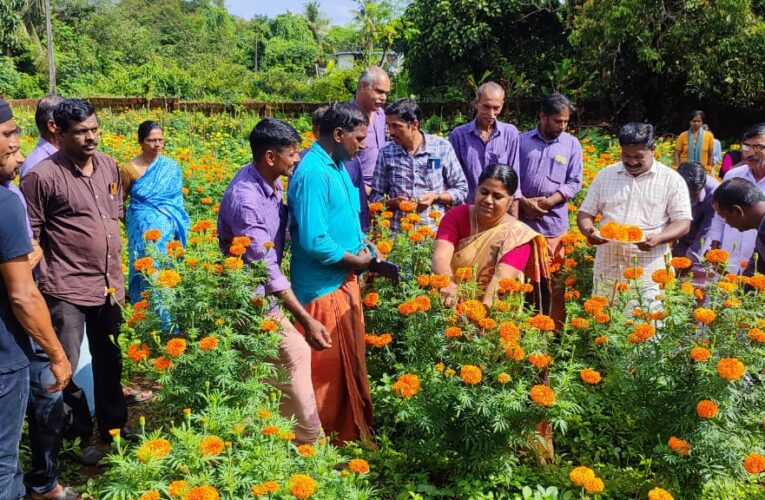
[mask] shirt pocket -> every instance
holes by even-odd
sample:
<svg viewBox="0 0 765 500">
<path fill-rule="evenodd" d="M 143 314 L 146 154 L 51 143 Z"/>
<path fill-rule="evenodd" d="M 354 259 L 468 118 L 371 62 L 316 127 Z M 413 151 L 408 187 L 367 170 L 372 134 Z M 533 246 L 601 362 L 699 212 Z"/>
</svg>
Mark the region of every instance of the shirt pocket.
<svg viewBox="0 0 765 500">
<path fill-rule="evenodd" d="M 568 157 L 559 153 L 554 150 L 549 152 L 549 156 L 542 161 L 549 162 L 549 168 L 547 177 L 548 181 L 558 186 L 565 182 L 568 164 Z M 563 160 L 565 161 L 558 161 Z"/>
</svg>

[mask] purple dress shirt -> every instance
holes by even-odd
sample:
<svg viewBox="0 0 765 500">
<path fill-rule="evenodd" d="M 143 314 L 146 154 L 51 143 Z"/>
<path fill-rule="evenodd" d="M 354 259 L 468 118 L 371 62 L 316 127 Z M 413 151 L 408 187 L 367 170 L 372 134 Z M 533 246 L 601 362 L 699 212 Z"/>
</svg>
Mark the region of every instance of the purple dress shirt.
<svg viewBox="0 0 765 500">
<path fill-rule="evenodd" d="M 217 223 L 219 246 L 222 252 L 227 254 L 234 236 L 247 236 L 252 241 L 243 258 L 245 263 L 264 260 L 268 277 L 266 283 L 255 290 L 256 294 L 272 294 L 292 287 L 281 271 L 280 265 L 283 254 L 287 219 L 287 209 L 283 202 L 281 183 L 278 179 L 274 186 L 268 184 L 251 162 L 241 168 L 232 180 L 224 194 L 220 206 Z M 265 246 L 266 241 L 274 244 L 274 248 L 268 250 Z"/>
<path fill-rule="evenodd" d="M 465 203 L 473 204 L 478 180 L 485 166 L 495 164 L 505 164 L 511 166 L 518 172 L 519 166 L 519 148 L 520 138 L 518 130 L 514 125 L 498 121 L 495 122 L 495 128 L 487 143 L 483 142 L 475 119 L 454 129 L 449 136 L 449 140 L 453 147 L 463 170 L 468 183 L 468 194 Z M 521 191 L 516 191 L 515 196 L 519 195 Z"/>
<path fill-rule="evenodd" d="M 40 138 L 36 146 L 26 158 L 22 166 L 20 174 L 22 178 L 36 165 L 58 151 L 56 147 L 49 143 L 45 139 Z"/>
<path fill-rule="evenodd" d="M 676 257 L 686 257 L 690 259 L 693 264 L 698 264 L 701 260 L 703 250 L 707 249 L 710 243 L 708 235 L 715 215 L 715 211 L 712 205 L 712 196 L 719 183 L 715 178 L 707 175 L 705 184 L 702 189 L 698 200 L 692 202 L 692 211 L 693 219 L 690 231 L 676 243 L 672 250 L 672 255 Z"/>
<path fill-rule="evenodd" d="M 765 217 L 763 217 L 757 230 L 755 242 L 754 253 L 750 258 L 747 265 L 742 274 L 746 276 L 751 276 L 756 273 L 765 274 Z"/>
<path fill-rule="evenodd" d="M 578 140 L 570 134 L 564 132 L 554 140 L 549 142 L 544 139 L 537 128 L 520 135 L 520 148 L 519 185 L 522 196 L 529 198 L 550 196 L 557 192 L 564 196 L 564 201 L 549 210 L 547 214 L 537 219 L 531 219 L 521 214 L 521 220 L 533 229 L 546 237 L 557 237 L 565 233 L 569 228 L 568 210 L 567 203 L 581 190 L 583 162 L 582 149 Z"/>
<path fill-rule="evenodd" d="M 373 113 L 368 129 L 365 149 L 361 150 L 353 160 L 345 163 L 346 168 L 355 184 L 354 176 L 352 172 L 356 169 L 361 171 L 365 185 L 371 186 L 375 171 L 379 151 L 386 143 L 386 125 L 385 114 L 382 108 Z M 354 107 L 360 108 L 354 99 L 351 103 Z"/>
</svg>

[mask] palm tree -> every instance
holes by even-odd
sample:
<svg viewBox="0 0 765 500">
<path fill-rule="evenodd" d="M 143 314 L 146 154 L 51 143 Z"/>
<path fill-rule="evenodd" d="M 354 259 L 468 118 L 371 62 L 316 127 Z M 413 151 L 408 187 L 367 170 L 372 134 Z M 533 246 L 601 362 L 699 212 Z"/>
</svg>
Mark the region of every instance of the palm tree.
<svg viewBox="0 0 765 500">
<path fill-rule="evenodd" d="M 305 3 L 304 8 L 303 15 L 307 22 L 309 30 L 321 50 L 322 55 L 324 52 L 324 37 L 329 26 L 329 20 L 325 14 L 320 9 L 321 0 L 313 0 Z M 315 74 L 318 76 L 319 72 L 319 64 L 322 57 L 320 56 L 314 63 Z"/>
</svg>

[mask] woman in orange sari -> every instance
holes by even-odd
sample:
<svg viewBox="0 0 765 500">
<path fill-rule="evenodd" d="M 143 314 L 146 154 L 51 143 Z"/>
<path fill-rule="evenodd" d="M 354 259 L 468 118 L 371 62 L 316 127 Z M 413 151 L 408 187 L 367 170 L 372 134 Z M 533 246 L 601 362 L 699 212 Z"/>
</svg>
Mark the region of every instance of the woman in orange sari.
<svg viewBox="0 0 765 500">
<path fill-rule="evenodd" d="M 457 288 L 454 276 L 458 268 L 475 268 L 476 280 L 483 294 L 483 303 L 489 307 L 493 302 L 500 279 L 505 278 L 517 279 L 522 272 L 534 285 L 534 303 L 541 313 L 549 314 L 550 277 L 547 247 L 544 237 L 508 214 L 518 183 L 517 172 L 508 165 L 494 164 L 486 167 L 478 180 L 474 205 L 461 205 L 450 210 L 441 221 L 437 234 L 432 262 L 432 272 L 452 277 L 452 283 L 442 291 L 446 304 L 453 305 L 456 300 Z"/>
</svg>

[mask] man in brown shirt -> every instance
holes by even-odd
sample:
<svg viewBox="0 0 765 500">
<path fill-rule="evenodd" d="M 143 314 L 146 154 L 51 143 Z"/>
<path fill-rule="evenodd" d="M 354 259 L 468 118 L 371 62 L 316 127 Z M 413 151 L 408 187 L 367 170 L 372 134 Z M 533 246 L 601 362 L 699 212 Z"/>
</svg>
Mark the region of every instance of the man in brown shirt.
<svg viewBox="0 0 765 500">
<path fill-rule="evenodd" d="M 77 366 L 84 327 L 86 328 L 92 358 L 96 417 L 101 438 L 107 442 L 111 440 L 109 429 L 124 427 L 128 416 L 120 381 L 122 366 L 121 354 L 117 339 L 122 318 L 119 303 L 124 300 L 124 275 L 122 270 L 119 222 L 123 210 L 120 178 L 116 163 L 111 157 L 97 153 L 98 135 L 98 120 L 94 109 L 87 102 L 69 98 L 56 106 L 53 113 L 60 150 L 41 162 L 22 179 L 21 188 L 27 201 L 31 227 L 43 250 L 39 286 L 48 304 L 56 331 L 72 366 Z M 71 431 L 67 437 L 80 437 L 84 443 L 83 452 L 85 458 L 96 450 L 88 444 L 94 428 L 83 391 L 72 382 L 64 389 L 65 419 Z M 54 464 L 63 426 L 62 421 L 57 429 L 48 429 L 52 437 L 50 459 Z"/>
</svg>

